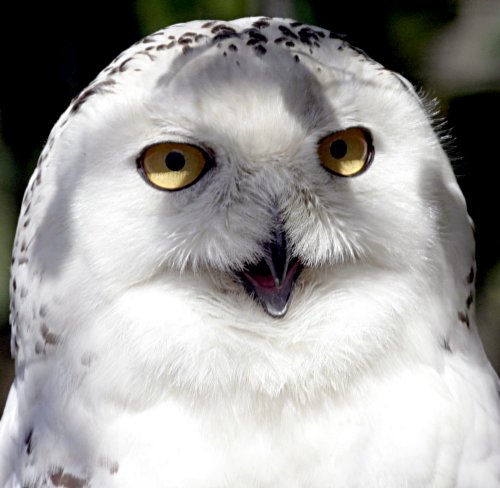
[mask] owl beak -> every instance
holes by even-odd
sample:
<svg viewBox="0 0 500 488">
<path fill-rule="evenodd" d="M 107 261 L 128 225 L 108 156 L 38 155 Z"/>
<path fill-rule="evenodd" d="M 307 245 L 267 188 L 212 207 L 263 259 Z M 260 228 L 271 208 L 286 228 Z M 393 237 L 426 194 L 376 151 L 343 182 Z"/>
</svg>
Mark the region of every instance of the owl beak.
<svg viewBox="0 0 500 488">
<path fill-rule="evenodd" d="M 277 224 L 269 241 L 264 246 L 264 256 L 258 263 L 248 266 L 239 276 L 248 293 L 255 297 L 269 315 L 275 318 L 282 318 L 287 312 L 295 282 L 302 270 L 302 266 L 299 260 L 290 256 L 285 233 L 282 224 Z"/>
</svg>

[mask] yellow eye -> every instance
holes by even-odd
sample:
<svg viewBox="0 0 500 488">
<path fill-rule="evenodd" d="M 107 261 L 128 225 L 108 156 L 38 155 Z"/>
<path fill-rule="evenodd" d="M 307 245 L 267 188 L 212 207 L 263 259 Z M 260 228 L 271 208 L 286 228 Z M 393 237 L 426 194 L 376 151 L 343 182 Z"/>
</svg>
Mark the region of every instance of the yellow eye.
<svg viewBox="0 0 500 488">
<path fill-rule="evenodd" d="M 370 133 L 366 130 L 358 127 L 354 127 L 334 133 L 319 141 L 318 154 L 322 165 L 329 171 L 337 175 L 348 177 L 356 175 L 364 171 L 372 161 L 374 152 Z"/>
<path fill-rule="evenodd" d="M 208 167 L 209 159 L 208 155 L 198 147 L 188 144 L 170 142 L 166 142 L 151 146 L 144 151 L 138 161 L 138 167 L 147 181 L 157 188 L 171 191 L 184 189 L 197 181 Z"/>
</svg>

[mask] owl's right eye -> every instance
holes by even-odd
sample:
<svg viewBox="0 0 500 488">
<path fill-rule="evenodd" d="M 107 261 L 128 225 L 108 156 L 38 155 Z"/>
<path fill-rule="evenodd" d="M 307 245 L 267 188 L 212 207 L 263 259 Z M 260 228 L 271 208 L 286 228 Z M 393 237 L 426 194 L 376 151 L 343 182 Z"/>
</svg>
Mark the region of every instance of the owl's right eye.
<svg viewBox="0 0 500 488">
<path fill-rule="evenodd" d="M 318 155 L 324 168 L 330 172 L 338 176 L 349 177 L 358 175 L 367 169 L 373 159 L 374 151 L 372 140 L 370 132 L 363 128 L 359 127 L 353 127 L 333 133 L 321 140 L 318 147 Z"/>
<path fill-rule="evenodd" d="M 193 184 L 203 175 L 210 166 L 210 158 L 207 153 L 200 148 L 196 146 L 189 144 L 173 142 L 164 142 L 147 147 L 137 161 L 139 171 L 149 184 L 161 190 L 174 191 L 183 189 Z"/>
</svg>

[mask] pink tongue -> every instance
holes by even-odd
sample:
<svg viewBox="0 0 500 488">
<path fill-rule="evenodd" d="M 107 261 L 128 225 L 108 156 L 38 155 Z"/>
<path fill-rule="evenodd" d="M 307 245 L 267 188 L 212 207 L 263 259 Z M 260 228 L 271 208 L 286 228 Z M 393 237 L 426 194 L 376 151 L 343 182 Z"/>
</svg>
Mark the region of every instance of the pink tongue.
<svg viewBox="0 0 500 488">
<path fill-rule="evenodd" d="M 257 284 L 259 286 L 263 288 L 273 288 L 275 287 L 275 283 L 274 279 L 271 275 L 265 276 L 256 275 L 252 276 L 252 278 Z"/>
</svg>

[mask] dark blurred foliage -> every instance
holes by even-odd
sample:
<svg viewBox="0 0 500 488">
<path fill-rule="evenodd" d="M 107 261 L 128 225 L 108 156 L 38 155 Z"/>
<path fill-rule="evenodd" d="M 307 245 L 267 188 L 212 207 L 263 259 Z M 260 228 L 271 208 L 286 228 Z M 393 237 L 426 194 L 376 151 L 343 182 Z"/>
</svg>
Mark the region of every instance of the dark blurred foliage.
<svg viewBox="0 0 500 488">
<path fill-rule="evenodd" d="M 498 124 L 493 121 L 500 112 L 500 91 L 464 95 L 451 99 L 447 116 L 448 124 L 455 138 L 456 150 L 461 159 L 456 166 L 457 177 L 468 202 L 468 210 L 474 221 L 476 230 L 478 271 L 477 286 L 481 286 L 487 273 L 500 259 L 500 235 L 497 229 L 500 207 L 499 202 L 500 152 L 496 146 L 499 141 Z"/>
<path fill-rule="evenodd" d="M 440 30 L 455 20 L 459 12 L 459 3 L 447 0 L 387 0 L 350 2 L 311 0 L 282 1 L 248 0 L 113 0 L 102 1 L 88 0 L 84 2 L 51 3 L 47 2 L 3 2 L 0 7 L 0 46 L 1 51 L 0 102 L 0 213 L 0 238 L 11 243 L 13 226 L 25 186 L 51 128 L 72 99 L 119 53 L 143 35 L 167 24 L 198 18 L 226 18 L 263 13 L 295 17 L 347 35 L 351 42 L 391 69 L 400 72 L 418 86 L 433 90 L 426 82 L 425 60 L 431 41 Z M 493 90 L 476 92 L 473 88 L 458 94 L 440 93 L 455 140 L 452 149 L 459 181 L 466 195 L 470 212 L 476 223 L 478 246 L 479 286 L 488 271 L 500 258 L 500 239 L 496 230 L 498 203 L 497 123 L 485 122 L 488 114 L 495 118 L 500 108 L 500 91 Z M 7 373 L 1 358 L 7 355 L 7 314 L 5 309 L 0 311 L 0 381 Z M 8 273 L 8 262 L 4 258 L 0 264 L 0 278 L 5 289 Z M 7 256 L 9 245 L 0 240 L 0 245 Z"/>
<path fill-rule="evenodd" d="M 83 3 L 75 2 L 34 2 L 27 4 L 23 2 L 6 2 L 2 4 L 0 15 L 2 27 L 0 31 L 3 73 L 0 77 L 0 109 L 2 116 L 2 137 L 11 151 L 16 162 L 16 189 L 19 198 L 52 126 L 74 96 L 88 84 L 98 72 L 122 50 L 137 40 L 140 35 L 134 13 L 134 2 L 125 0 L 111 0 L 100 2 L 90 0 Z"/>
<path fill-rule="evenodd" d="M 419 73 L 416 63 L 431 38 L 440 27 L 454 19 L 458 10 L 455 2 L 444 0 L 408 0 L 404 2 L 393 0 L 380 0 L 372 2 L 310 2 L 316 17 L 319 21 L 321 26 L 348 36 L 349 41 L 365 50 L 370 56 L 384 65 L 407 76 L 411 74 L 415 76 Z"/>
</svg>

